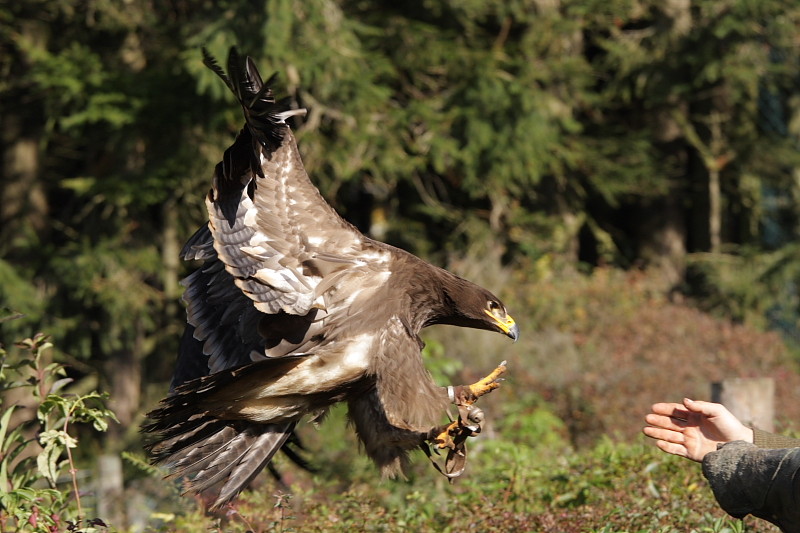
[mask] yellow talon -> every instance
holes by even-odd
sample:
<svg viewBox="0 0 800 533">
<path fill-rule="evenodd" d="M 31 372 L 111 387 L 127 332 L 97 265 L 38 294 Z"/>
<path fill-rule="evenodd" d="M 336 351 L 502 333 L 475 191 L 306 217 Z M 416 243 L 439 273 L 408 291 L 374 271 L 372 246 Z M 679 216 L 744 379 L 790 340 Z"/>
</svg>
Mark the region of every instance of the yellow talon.
<svg viewBox="0 0 800 533">
<path fill-rule="evenodd" d="M 442 449 L 452 447 L 453 441 L 452 435 L 458 430 L 459 426 L 459 421 L 455 421 L 446 426 L 445 428 L 439 435 L 435 437 L 434 441 L 439 449 Z"/>
<path fill-rule="evenodd" d="M 468 386 L 470 392 L 472 397 L 464 402 L 466 405 L 470 405 L 476 401 L 480 397 L 492 391 L 500 386 L 498 379 L 501 375 L 505 373 L 507 369 L 506 362 L 504 361 L 487 376 L 473 384 Z"/>
</svg>

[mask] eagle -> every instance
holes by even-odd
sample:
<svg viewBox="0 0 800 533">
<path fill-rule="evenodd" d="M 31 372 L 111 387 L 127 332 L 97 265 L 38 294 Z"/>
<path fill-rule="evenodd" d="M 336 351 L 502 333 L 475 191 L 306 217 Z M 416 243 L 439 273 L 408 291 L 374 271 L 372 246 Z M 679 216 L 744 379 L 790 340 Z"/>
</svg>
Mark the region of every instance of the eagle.
<svg viewBox="0 0 800 533">
<path fill-rule="evenodd" d="M 180 256 L 203 264 L 183 281 L 187 320 L 169 395 L 149 415 L 143 430 L 155 435 L 146 447 L 154 463 L 167 466 L 171 477 L 186 479 L 187 492 L 198 494 L 215 510 L 229 503 L 266 467 L 279 449 L 303 465 L 294 431 L 300 419 L 320 420 L 332 405 L 342 401 L 364 451 L 387 477 L 402 474 L 410 451 L 420 448 L 433 459 L 431 452 L 447 451 L 444 465 L 435 467 L 450 479 L 462 473 L 466 459 L 465 439 L 479 432 L 483 416 L 474 401 L 498 386 L 506 369 L 505 361 L 477 383 L 457 386 L 438 386 L 422 363 L 420 330 L 438 323 L 494 331 L 516 340 L 520 330 L 500 299 L 487 290 L 396 247 L 369 238 L 335 212 L 308 177 L 287 119 L 306 112 L 291 105 L 290 99 L 276 100 L 272 89 L 276 74 L 264 82 L 252 59 L 230 49 L 226 71 L 203 49 L 204 64 L 217 74 L 239 100 L 246 123 L 215 168 L 211 188 L 205 199 L 209 220 L 187 241 Z M 458 419 L 440 424 L 452 403 L 458 407 Z"/>
</svg>

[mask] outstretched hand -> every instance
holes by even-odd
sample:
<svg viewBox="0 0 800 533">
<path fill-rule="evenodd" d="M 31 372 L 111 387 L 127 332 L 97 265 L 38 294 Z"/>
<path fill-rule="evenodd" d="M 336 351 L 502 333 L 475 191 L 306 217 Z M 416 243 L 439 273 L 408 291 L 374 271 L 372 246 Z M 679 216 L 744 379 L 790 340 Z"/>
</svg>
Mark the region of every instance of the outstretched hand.
<svg viewBox="0 0 800 533">
<path fill-rule="evenodd" d="M 721 404 L 684 399 L 683 404 L 673 403 L 657 403 L 652 406 L 652 412 L 644 417 L 648 425 L 643 430 L 645 435 L 656 440 L 656 445 L 665 452 L 701 462 L 707 453 L 715 451 L 718 444 L 739 440 L 753 443 L 753 431 L 742 423 Z"/>
</svg>

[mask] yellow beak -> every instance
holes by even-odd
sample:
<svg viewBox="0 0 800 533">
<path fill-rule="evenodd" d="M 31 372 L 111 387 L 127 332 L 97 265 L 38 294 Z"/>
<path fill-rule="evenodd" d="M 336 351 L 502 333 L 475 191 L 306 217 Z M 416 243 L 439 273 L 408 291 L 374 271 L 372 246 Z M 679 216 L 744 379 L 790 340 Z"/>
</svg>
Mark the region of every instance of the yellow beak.
<svg viewBox="0 0 800 533">
<path fill-rule="evenodd" d="M 505 315 L 500 317 L 488 310 L 484 310 L 486 314 L 493 319 L 500 329 L 508 336 L 515 341 L 519 338 L 519 328 L 514 319 L 509 315 Z"/>
</svg>

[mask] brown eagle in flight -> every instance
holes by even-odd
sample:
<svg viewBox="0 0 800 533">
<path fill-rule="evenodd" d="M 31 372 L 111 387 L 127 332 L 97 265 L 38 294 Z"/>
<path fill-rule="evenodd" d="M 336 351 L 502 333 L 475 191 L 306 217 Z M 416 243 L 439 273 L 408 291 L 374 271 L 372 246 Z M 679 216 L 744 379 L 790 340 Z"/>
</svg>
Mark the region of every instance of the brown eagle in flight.
<svg viewBox="0 0 800 533">
<path fill-rule="evenodd" d="M 251 59 L 230 50 L 227 75 L 204 50 L 204 62 L 226 83 L 242 105 L 246 123 L 215 169 L 212 187 L 205 200 L 210 221 L 193 235 L 180 254 L 184 260 L 203 260 L 202 266 L 184 280 L 187 323 L 169 396 L 151 414 L 145 430 L 157 436 L 147 447 L 155 462 L 169 466 L 172 476 L 188 478 L 188 491 L 202 494 L 215 509 L 232 500 L 264 468 L 279 449 L 301 462 L 292 446 L 295 424 L 304 416 L 321 417 L 334 402 L 347 402 L 349 417 L 366 452 L 387 475 L 400 473 L 411 449 L 447 449 L 446 465 L 437 469 L 451 477 L 461 474 L 465 459 L 464 439 L 480 430 L 481 412 L 471 404 L 480 396 L 497 387 L 504 363 L 482 380 L 472 385 L 443 387 L 436 384 L 422 363 L 420 329 L 437 323 L 495 331 L 517 340 L 519 329 L 501 301 L 489 291 L 403 251 L 365 236 L 335 212 L 308 178 L 286 118 L 306 112 L 274 98 L 271 86 L 275 76 L 264 82 Z M 450 424 L 438 425 L 451 402 L 459 407 L 459 418 Z"/>
</svg>

